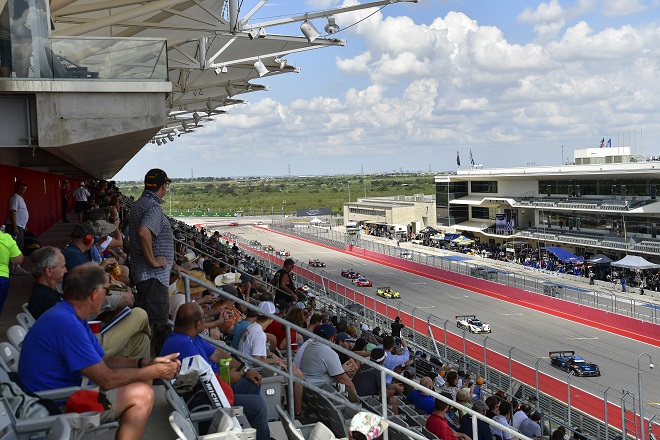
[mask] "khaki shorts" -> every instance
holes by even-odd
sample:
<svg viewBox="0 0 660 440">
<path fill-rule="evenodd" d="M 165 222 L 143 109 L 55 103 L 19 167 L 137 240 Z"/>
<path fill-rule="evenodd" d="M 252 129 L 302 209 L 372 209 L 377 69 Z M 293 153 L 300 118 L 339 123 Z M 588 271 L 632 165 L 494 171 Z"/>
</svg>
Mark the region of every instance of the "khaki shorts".
<svg viewBox="0 0 660 440">
<path fill-rule="evenodd" d="M 112 389 L 105 392 L 108 402 L 113 406 L 109 409 L 100 413 L 100 423 L 103 424 L 113 422 L 116 420 L 115 406 L 116 396 L 116 389 Z"/>
</svg>

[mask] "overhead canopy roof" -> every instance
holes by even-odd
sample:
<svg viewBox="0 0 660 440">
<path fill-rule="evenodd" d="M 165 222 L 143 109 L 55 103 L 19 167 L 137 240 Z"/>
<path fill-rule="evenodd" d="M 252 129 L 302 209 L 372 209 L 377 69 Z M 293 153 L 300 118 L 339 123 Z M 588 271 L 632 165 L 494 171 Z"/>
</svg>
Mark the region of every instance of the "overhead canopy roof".
<svg viewBox="0 0 660 440">
<path fill-rule="evenodd" d="M 562 248 L 556 247 L 547 247 L 546 249 L 558 258 L 565 263 L 580 263 L 584 262 L 584 259 L 578 256 L 573 254 L 566 250 Z"/>
<path fill-rule="evenodd" d="M 173 84 L 173 92 L 166 101 L 170 122 L 156 137 L 161 139 L 169 133 L 184 134 L 193 131 L 205 118 L 224 112 L 224 107 L 245 102 L 233 97 L 250 92 L 266 90 L 265 86 L 250 81 L 266 76 L 300 72 L 298 68 L 289 65 L 284 57 L 298 52 L 331 46 L 342 46 L 346 43 L 327 34 L 309 41 L 301 32 L 294 36 L 273 34 L 270 30 L 274 27 L 315 19 L 322 19 L 339 13 L 376 7 L 402 2 L 417 2 L 417 0 L 382 0 L 308 13 L 290 17 L 282 16 L 267 22 L 255 23 L 252 18 L 269 0 L 156 0 L 147 2 L 140 0 L 51 0 L 50 4 L 55 30 L 53 36 L 157 37 L 167 39 L 169 79 Z M 258 72 L 255 64 L 260 60 L 268 72 Z M 276 10 L 268 10 L 268 16 L 276 16 Z"/>
<path fill-rule="evenodd" d="M 599 254 L 585 261 L 589 263 L 597 265 L 608 265 L 614 261 L 610 258 L 602 254 Z"/>
<path fill-rule="evenodd" d="M 660 265 L 651 263 L 639 256 L 629 255 L 620 260 L 611 263 L 612 266 L 621 267 L 631 269 L 647 269 L 660 268 Z"/>
</svg>

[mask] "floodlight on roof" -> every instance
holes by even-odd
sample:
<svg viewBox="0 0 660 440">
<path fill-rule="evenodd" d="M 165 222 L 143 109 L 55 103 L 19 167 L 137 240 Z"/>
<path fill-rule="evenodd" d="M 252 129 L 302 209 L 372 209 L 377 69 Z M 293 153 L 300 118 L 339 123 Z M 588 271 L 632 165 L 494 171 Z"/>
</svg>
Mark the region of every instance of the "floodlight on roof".
<svg viewBox="0 0 660 440">
<path fill-rule="evenodd" d="M 174 138 L 172 134 L 170 132 L 167 136 L 167 138 L 171 141 L 169 142 L 173 142 L 174 140 Z"/>
<path fill-rule="evenodd" d="M 250 40 L 252 40 L 256 38 L 263 38 L 266 36 L 266 32 L 264 28 L 262 27 L 257 30 L 253 29 L 248 32 L 248 37 L 249 35 Z"/>
<path fill-rule="evenodd" d="M 314 27 L 313 23 L 307 19 L 301 24 L 300 28 L 302 32 L 310 43 L 314 41 L 316 38 L 320 36 L 320 34 L 316 28 Z"/>
<path fill-rule="evenodd" d="M 201 118 L 199 114 L 196 112 L 194 112 L 192 116 L 194 121 L 196 125 L 200 122 Z"/>
<path fill-rule="evenodd" d="M 208 112 L 212 112 L 213 111 L 215 107 L 212 102 L 210 98 L 209 99 L 206 103 L 206 107 Z"/>
<path fill-rule="evenodd" d="M 189 127 L 187 122 L 186 121 L 182 121 L 182 126 L 184 130 L 184 131 L 188 131 Z"/>
<path fill-rule="evenodd" d="M 162 143 L 160 139 L 156 139 L 156 141 L 155 141 L 157 145 L 160 145 L 158 146 L 162 145 Z"/>
<path fill-rule="evenodd" d="M 181 133 L 175 126 L 174 130 L 174 134 L 178 137 L 182 136 L 181 135 Z"/>
<path fill-rule="evenodd" d="M 281 70 L 285 68 L 287 64 L 287 60 L 286 59 L 282 59 L 278 57 L 276 57 L 275 59 L 274 57 L 274 62 L 279 64 L 279 69 Z"/>
<path fill-rule="evenodd" d="M 231 84 L 232 83 L 228 83 L 225 87 L 225 89 L 227 93 L 228 96 L 230 97 L 234 95 L 235 95 L 235 90 Z"/>
<path fill-rule="evenodd" d="M 162 142 L 163 144 L 167 144 L 167 139 L 166 138 L 162 138 Z"/>
<path fill-rule="evenodd" d="M 261 60 L 257 60 L 254 64 L 254 66 L 256 70 L 260 77 L 262 77 L 268 73 L 269 73 L 268 69 L 266 68 L 264 64 Z"/>
<path fill-rule="evenodd" d="M 330 16 L 329 18 L 328 16 L 328 24 L 326 24 L 325 28 L 324 28 L 327 34 L 333 34 L 339 32 L 340 30 L 339 26 L 336 23 L 335 18 L 334 16 Z"/>
</svg>

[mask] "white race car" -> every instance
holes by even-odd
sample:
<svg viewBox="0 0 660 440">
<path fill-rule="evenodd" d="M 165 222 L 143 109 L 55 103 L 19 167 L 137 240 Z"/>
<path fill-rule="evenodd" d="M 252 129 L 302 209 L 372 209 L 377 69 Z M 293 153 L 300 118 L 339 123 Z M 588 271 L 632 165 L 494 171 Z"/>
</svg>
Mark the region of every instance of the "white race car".
<svg viewBox="0 0 660 440">
<path fill-rule="evenodd" d="M 491 329 L 490 325 L 481 321 L 474 315 L 459 315 L 454 318 L 457 319 L 457 327 L 461 329 L 465 329 L 472 333 L 491 333 Z"/>
</svg>

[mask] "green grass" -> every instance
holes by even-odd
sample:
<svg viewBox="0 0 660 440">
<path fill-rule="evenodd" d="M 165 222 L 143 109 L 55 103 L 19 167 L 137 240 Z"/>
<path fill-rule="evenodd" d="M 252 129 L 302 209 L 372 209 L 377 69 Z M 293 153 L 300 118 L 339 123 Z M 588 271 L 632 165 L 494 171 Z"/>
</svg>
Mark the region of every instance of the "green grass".
<svg viewBox="0 0 660 440">
<path fill-rule="evenodd" d="M 331 208 L 334 214 L 342 213 L 342 204 L 347 202 L 349 182 L 352 202 L 365 196 L 365 188 L 368 197 L 422 194 L 430 195 L 435 193 L 434 175 L 428 174 L 394 174 L 390 175 L 323 176 L 275 178 L 215 179 L 211 178 L 189 179 L 174 179 L 166 196 L 165 210 L 170 210 L 170 196 L 173 211 L 195 210 L 228 211 L 242 211 L 247 215 L 276 214 L 293 213 L 298 209 L 321 208 Z M 118 182 L 120 189 L 127 196 L 139 197 L 144 187 L 140 182 Z"/>
</svg>

